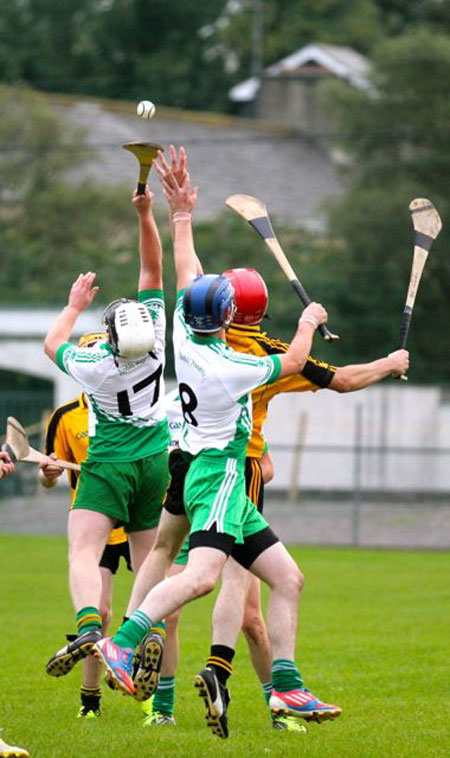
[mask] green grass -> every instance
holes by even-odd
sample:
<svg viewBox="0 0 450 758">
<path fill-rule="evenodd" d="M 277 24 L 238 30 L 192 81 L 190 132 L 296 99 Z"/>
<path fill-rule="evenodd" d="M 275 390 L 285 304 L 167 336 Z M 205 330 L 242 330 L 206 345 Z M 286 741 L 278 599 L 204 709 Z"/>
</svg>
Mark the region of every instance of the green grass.
<svg viewBox="0 0 450 758">
<path fill-rule="evenodd" d="M 272 732 L 259 686 L 250 665 L 245 643 L 240 641 L 231 685 L 230 740 L 221 741 L 211 735 L 204 725 L 203 706 L 192 686 L 193 675 L 203 664 L 209 648 L 212 595 L 186 607 L 182 620 L 181 662 L 177 684 L 177 728 L 141 728 L 141 711 L 135 702 L 105 688 L 102 719 L 93 723 L 76 721 L 80 667 L 64 678 L 54 680 L 45 674 L 44 663 L 63 642 L 65 633 L 73 630 L 73 616 L 67 590 L 66 542 L 61 538 L 0 536 L 1 689 L 0 720 L 6 740 L 28 747 L 33 758 L 118 758 L 126 755 L 215 758 L 218 753 L 231 758 L 276 758 L 305 754 L 309 758 L 442 757 L 450 755 L 448 696 L 449 625 L 448 608 L 448 556 L 443 553 L 297 548 L 292 550 L 307 578 L 301 607 L 298 658 L 306 683 L 322 698 L 343 707 L 343 716 L 334 722 L 310 726 L 307 735 Z M 120 620 L 132 577 L 121 568 L 115 581 L 115 619 Z"/>
</svg>

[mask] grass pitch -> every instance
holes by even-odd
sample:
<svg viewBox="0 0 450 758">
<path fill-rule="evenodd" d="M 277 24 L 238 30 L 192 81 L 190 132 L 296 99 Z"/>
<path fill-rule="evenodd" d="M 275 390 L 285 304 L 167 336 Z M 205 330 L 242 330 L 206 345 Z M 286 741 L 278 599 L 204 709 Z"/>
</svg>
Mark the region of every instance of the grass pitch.
<svg viewBox="0 0 450 758">
<path fill-rule="evenodd" d="M 213 736 L 205 726 L 203 705 L 192 685 L 194 674 L 203 666 L 209 648 L 212 595 L 185 608 L 181 629 L 181 661 L 177 683 L 176 727 L 141 727 L 141 710 L 136 702 L 104 688 L 102 719 L 85 722 L 76 719 L 81 668 L 75 668 L 66 678 L 52 679 L 43 671 L 47 660 L 64 642 L 64 634 L 74 630 L 74 618 L 68 595 L 65 539 L 4 535 L 0 537 L 1 689 L 0 720 L 6 741 L 27 747 L 33 758 L 114 758 L 134 756 L 225 758 L 283 758 L 304 754 L 311 758 L 438 758 L 450 755 L 448 720 L 448 663 L 450 651 L 448 613 L 448 556 L 443 553 L 301 548 L 291 550 L 307 578 L 301 606 L 298 658 L 307 685 L 321 698 L 340 705 L 344 712 L 337 721 L 308 726 L 308 734 L 289 734 L 272 731 L 258 682 L 250 665 L 245 642 L 240 640 L 231 684 L 230 739 L 223 741 Z M 116 578 L 113 630 L 122 616 L 132 577 L 122 566 Z"/>
</svg>

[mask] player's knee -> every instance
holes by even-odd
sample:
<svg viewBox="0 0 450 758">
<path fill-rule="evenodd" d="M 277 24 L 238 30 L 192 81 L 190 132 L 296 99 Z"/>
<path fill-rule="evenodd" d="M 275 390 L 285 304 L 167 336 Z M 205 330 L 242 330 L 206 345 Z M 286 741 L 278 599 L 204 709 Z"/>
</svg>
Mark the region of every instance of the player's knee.
<svg viewBox="0 0 450 758">
<path fill-rule="evenodd" d="M 79 562 L 84 565 L 86 558 L 91 560 L 91 555 L 78 543 L 74 543 L 69 545 L 68 556 L 70 565 L 73 565 Z"/>
<path fill-rule="evenodd" d="M 207 576 L 209 577 L 200 576 L 202 577 L 196 577 L 192 580 L 191 585 L 191 589 L 194 598 L 201 597 L 208 594 L 212 592 L 215 587 L 217 581 L 215 577 Z"/>
<path fill-rule="evenodd" d="M 304 580 L 303 574 L 295 563 L 291 567 L 289 572 L 285 579 L 285 580 L 291 587 L 294 593 L 298 594 L 302 591 Z"/>
<path fill-rule="evenodd" d="M 295 563 L 293 561 L 287 568 L 286 566 L 279 578 L 278 584 L 279 588 L 283 594 L 292 597 L 296 597 L 301 593 L 303 586 L 303 575 Z"/>
</svg>

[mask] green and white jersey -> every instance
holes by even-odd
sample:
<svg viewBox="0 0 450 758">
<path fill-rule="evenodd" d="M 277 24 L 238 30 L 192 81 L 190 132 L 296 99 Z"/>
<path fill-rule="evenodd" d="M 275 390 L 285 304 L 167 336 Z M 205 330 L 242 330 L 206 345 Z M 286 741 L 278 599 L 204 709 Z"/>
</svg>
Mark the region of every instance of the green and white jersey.
<svg viewBox="0 0 450 758">
<path fill-rule="evenodd" d="M 174 318 L 173 338 L 175 357 L 175 366 L 184 421 L 179 443 L 181 449 L 195 456 L 199 454 L 244 459 L 252 425 L 251 391 L 257 387 L 277 381 L 282 366 L 279 356 L 258 357 L 235 352 L 217 337 L 196 335 L 185 322 L 183 308 L 183 289 L 178 295 Z"/>
<path fill-rule="evenodd" d="M 178 446 L 183 424 L 183 419 L 181 403 L 178 388 L 175 389 L 165 395 L 165 409 L 168 422 L 170 438 L 169 448 L 171 449 Z"/>
<path fill-rule="evenodd" d="M 139 301 L 145 303 L 151 315 L 155 330 L 155 344 L 151 353 L 136 361 L 128 361 L 115 357 L 109 343 L 100 343 L 91 348 L 80 348 L 68 343 L 61 345 L 56 356 L 58 366 L 81 385 L 88 398 L 89 406 L 89 460 L 123 462 L 141 459 L 162 451 L 169 446 L 169 434 L 164 401 L 165 392 L 163 373 L 165 362 L 165 331 L 166 323 L 163 290 L 145 290 L 138 293 Z"/>
</svg>

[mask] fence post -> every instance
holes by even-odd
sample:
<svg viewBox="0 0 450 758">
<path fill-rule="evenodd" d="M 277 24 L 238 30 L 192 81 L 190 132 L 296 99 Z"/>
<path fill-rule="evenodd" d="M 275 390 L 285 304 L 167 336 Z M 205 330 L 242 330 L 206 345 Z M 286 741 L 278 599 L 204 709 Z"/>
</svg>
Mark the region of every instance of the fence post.
<svg viewBox="0 0 450 758">
<path fill-rule="evenodd" d="M 295 446 L 294 448 L 291 472 L 291 478 L 288 496 L 288 502 L 291 504 L 295 504 L 298 500 L 298 489 L 299 491 L 298 481 L 301 459 L 304 448 L 304 444 L 307 426 L 308 417 L 306 412 L 302 411 L 299 416 L 296 432 Z"/>
<path fill-rule="evenodd" d="M 352 509 L 352 545 L 357 547 L 360 543 L 360 522 L 361 500 L 362 451 L 363 405 L 357 404 L 355 410 L 354 446 L 353 467 L 353 486 Z"/>
</svg>

